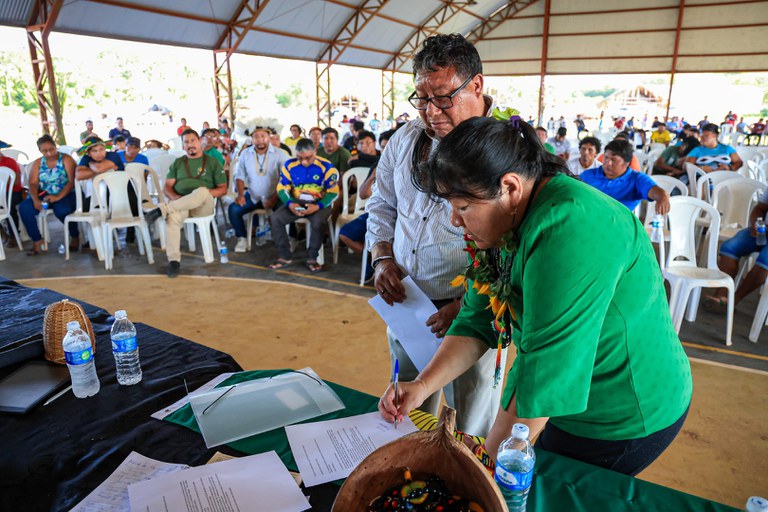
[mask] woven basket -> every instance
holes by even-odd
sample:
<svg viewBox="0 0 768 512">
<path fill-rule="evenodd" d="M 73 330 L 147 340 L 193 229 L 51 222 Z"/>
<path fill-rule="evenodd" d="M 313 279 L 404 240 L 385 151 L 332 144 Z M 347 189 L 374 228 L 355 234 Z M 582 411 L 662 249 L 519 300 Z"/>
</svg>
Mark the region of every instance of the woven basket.
<svg viewBox="0 0 768 512">
<path fill-rule="evenodd" d="M 434 474 L 440 477 L 454 494 L 476 501 L 487 512 L 509 512 L 504 499 L 490 474 L 466 446 L 454 437 L 455 410 L 444 405 L 437 427 L 431 431 L 415 432 L 383 446 L 372 453 L 361 462 L 345 481 L 334 502 L 332 512 L 363 512 L 372 500 L 403 481 L 403 467 L 409 467 L 416 479 Z"/>
<path fill-rule="evenodd" d="M 95 339 L 92 325 L 81 306 L 76 302 L 65 299 L 59 302 L 55 303 L 48 306 L 45 311 L 43 326 L 43 340 L 45 352 L 45 358 L 52 362 L 60 364 L 65 364 L 65 358 L 62 343 L 63 339 L 67 332 L 67 323 L 71 321 L 78 321 L 81 327 L 89 336 L 92 342 L 92 348 L 94 354 L 95 352 Z"/>
</svg>

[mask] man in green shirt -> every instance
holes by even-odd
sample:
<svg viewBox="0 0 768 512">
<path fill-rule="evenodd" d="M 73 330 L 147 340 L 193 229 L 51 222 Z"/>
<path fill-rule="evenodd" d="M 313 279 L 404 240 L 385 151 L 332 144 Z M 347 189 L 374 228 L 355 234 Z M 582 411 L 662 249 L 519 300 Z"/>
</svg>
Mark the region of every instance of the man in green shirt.
<svg viewBox="0 0 768 512">
<path fill-rule="evenodd" d="M 165 182 L 164 193 L 171 201 L 167 203 L 161 203 L 159 208 L 147 215 L 147 222 L 151 224 L 155 220 L 154 215 L 162 214 L 165 218 L 167 227 L 166 242 L 166 252 L 169 262 L 167 275 L 172 278 L 178 275 L 180 268 L 180 249 L 181 227 L 187 217 L 203 217 L 214 213 L 215 198 L 226 194 L 227 179 L 221 163 L 216 159 L 203 153 L 201 139 L 194 130 L 188 129 L 182 133 L 183 147 L 187 154 L 171 163 Z"/>
<path fill-rule="evenodd" d="M 336 129 L 329 127 L 322 130 L 322 138 L 323 142 L 322 147 L 317 149 L 317 156 L 325 159 L 331 162 L 333 166 L 339 173 L 339 181 L 343 175 L 349 168 L 350 151 L 339 145 L 338 132 Z"/>
<path fill-rule="evenodd" d="M 220 143 L 220 134 L 217 130 L 210 128 L 203 131 L 201 140 L 203 153 L 213 157 L 222 164 L 222 168 L 225 164 L 225 159 L 222 153 L 217 148 Z"/>
</svg>

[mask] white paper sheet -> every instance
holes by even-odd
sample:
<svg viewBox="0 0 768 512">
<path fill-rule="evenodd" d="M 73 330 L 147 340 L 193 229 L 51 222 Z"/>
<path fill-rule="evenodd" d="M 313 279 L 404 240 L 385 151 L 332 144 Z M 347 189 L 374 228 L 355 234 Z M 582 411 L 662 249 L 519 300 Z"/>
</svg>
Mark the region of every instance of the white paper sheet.
<svg viewBox="0 0 768 512">
<path fill-rule="evenodd" d="M 192 468 L 177 473 L 131 485 L 129 489 L 131 509 L 135 512 L 187 512 L 209 510 L 220 512 L 235 512 L 255 509 L 256 504 L 260 512 L 298 512 L 309 509 L 310 505 L 275 451 L 264 453 Z"/>
<path fill-rule="evenodd" d="M 86 498 L 73 508 L 71 512 L 130 512 L 130 506 L 128 489 L 129 485 L 186 469 L 188 465 L 166 463 L 146 457 L 136 452 L 131 452 L 128 456 L 104 482 L 91 492 Z"/>
<path fill-rule="evenodd" d="M 383 420 L 377 411 L 361 415 L 320 422 L 299 424 L 285 427 L 290 446 L 305 485 L 309 487 L 347 477 L 362 460 L 376 449 L 407 434 L 418 430 L 408 417 L 395 429 L 393 424 Z"/>
<path fill-rule="evenodd" d="M 369 304 L 381 317 L 396 336 L 416 367 L 420 371 L 425 367 L 437 350 L 441 341 L 426 325 L 427 319 L 437 311 L 434 305 L 414 282 L 412 278 L 409 276 L 401 281 L 405 289 L 406 301 L 390 306 L 378 295 L 369 300 Z"/>
<path fill-rule="evenodd" d="M 162 409 L 152 414 L 151 417 L 160 420 L 179 409 L 188 403 L 189 403 L 189 397 L 199 393 L 202 393 L 211 389 L 234 374 L 233 372 L 230 372 L 221 374 L 192 392 L 189 395 L 185 396 L 169 406 Z"/>
</svg>

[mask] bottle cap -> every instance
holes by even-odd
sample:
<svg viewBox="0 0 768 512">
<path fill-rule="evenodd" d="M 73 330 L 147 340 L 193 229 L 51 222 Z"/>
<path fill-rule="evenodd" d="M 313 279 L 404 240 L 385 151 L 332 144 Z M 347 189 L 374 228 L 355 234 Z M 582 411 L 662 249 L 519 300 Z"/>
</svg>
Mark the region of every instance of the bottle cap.
<svg viewBox="0 0 768 512">
<path fill-rule="evenodd" d="M 117 310 L 116 312 L 115 310 L 114 316 L 116 320 L 121 320 L 127 318 L 127 315 L 125 310 Z"/>
<path fill-rule="evenodd" d="M 71 321 L 67 323 L 67 330 L 70 331 L 78 329 L 80 329 L 80 325 L 78 321 Z"/>
<path fill-rule="evenodd" d="M 512 437 L 519 439 L 529 439 L 529 428 L 527 425 L 520 423 L 515 423 L 512 429 Z"/>
<path fill-rule="evenodd" d="M 749 512 L 759 512 L 768 511 L 768 501 L 764 498 L 757 496 L 753 496 L 748 499 L 746 509 Z"/>
</svg>

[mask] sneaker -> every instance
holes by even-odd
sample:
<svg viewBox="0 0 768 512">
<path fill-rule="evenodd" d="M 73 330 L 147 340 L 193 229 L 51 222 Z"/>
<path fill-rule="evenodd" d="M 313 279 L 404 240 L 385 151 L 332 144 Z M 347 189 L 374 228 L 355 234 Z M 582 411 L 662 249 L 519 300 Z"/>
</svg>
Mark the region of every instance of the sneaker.
<svg viewBox="0 0 768 512">
<path fill-rule="evenodd" d="M 234 252 L 239 253 L 245 253 L 247 248 L 247 243 L 246 238 L 242 237 L 238 237 Z"/>
<path fill-rule="evenodd" d="M 176 261 L 170 261 L 168 265 L 167 274 L 168 278 L 174 278 L 178 276 L 180 271 L 180 262 Z"/>
</svg>

